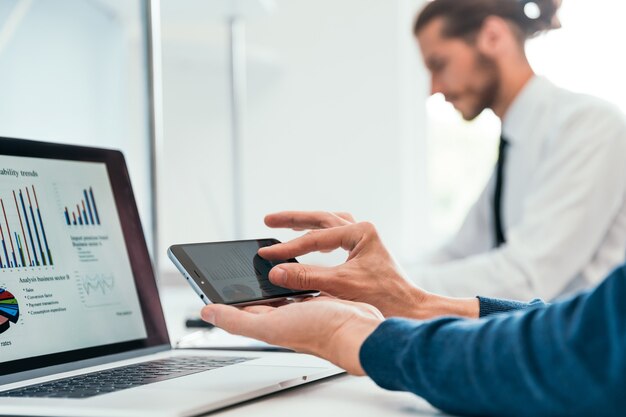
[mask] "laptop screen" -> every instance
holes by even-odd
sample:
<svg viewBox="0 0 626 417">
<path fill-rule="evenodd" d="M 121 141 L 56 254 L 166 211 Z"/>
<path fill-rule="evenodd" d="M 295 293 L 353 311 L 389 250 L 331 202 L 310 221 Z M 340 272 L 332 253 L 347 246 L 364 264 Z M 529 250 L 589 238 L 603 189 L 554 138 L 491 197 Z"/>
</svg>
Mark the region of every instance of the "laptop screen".
<svg viewBox="0 0 626 417">
<path fill-rule="evenodd" d="M 141 246 L 146 247 L 141 230 L 125 231 L 122 217 L 117 206 L 131 205 L 131 213 L 137 217 L 131 191 L 113 189 L 114 182 L 109 174 L 116 171 L 106 159 L 82 161 L 15 155 L 0 154 L 0 369 L 3 363 L 21 363 L 30 358 L 45 358 L 66 352 L 88 352 L 90 348 L 106 346 L 112 347 L 149 339 L 138 287 L 140 280 L 136 279 L 128 245 L 135 235 Z M 151 269 L 144 274 L 154 287 L 154 279 Z M 123 165 L 116 169 L 123 179 L 126 170 Z M 73 355 L 74 359 L 96 356 L 95 350 L 92 355 Z M 98 353 L 114 353 L 124 349 L 107 349 Z M 57 355 L 57 363 L 65 362 Z"/>
</svg>

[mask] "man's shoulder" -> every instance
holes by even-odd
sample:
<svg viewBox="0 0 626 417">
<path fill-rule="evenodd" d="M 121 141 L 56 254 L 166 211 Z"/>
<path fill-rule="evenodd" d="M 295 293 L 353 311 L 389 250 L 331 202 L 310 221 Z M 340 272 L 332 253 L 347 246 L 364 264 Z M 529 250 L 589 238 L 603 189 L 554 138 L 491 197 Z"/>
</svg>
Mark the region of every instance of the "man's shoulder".
<svg viewBox="0 0 626 417">
<path fill-rule="evenodd" d="M 559 148 L 566 153 L 568 149 L 577 152 L 587 148 L 591 152 L 596 152 L 603 148 L 608 152 L 626 152 L 626 116 L 618 106 L 608 101 L 592 95 L 573 91 L 560 87 L 545 79 L 544 91 L 546 95 L 545 99 L 548 104 L 543 118 L 546 122 L 546 144 L 549 149 Z"/>
<path fill-rule="evenodd" d="M 621 109 L 615 104 L 603 99 L 589 94 L 573 91 L 557 86 L 553 84 L 553 90 L 554 104 L 558 110 L 556 113 L 558 122 L 582 122 L 591 120 L 613 123 L 618 127 L 626 129 L 626 117 Z"/>
</svg>

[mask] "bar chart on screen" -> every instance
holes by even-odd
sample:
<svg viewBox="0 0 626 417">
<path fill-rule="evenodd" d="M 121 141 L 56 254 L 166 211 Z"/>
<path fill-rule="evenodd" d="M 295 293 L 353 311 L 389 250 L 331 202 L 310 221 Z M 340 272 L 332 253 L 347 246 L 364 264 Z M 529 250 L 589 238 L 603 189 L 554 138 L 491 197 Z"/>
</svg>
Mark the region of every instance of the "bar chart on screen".
<svg viewBox="0 0 626 417">
<path fill-rule="evenodd" d="M 96 201 L 95 195 L 92 187 L 82 189 L 82 192 L 75 201 L 70 204 L 64 206 L 64 213 L 63 213 L 65 224 L 70 227 L 75 226 L 100 226 L 101 222 L 100 215 Z"/>
<path fill-rule="evenodd" d="M 112 250 L 115 250 L 115 245 L 111 243 L 111 223 L 106 221 L 111 219 L 107 215 L 111 213 L 112 196 L 102 184 L 95 184 L 89 180 L 84 182 L 80 181 L 72 181 L 54 182 L 52 188 L 57 206 L 56 225 L 62 228 L 62 233 L 67 234 L 77 260 L 83 264 L 92 264 L 102 262 L 117 262 L 110 258 Z"/>
<path fill-rule="evenodd" d="M 54 266 L 54 261 L 48 238 L 46 225 L 43 219 L 38 192 L 34 184 L 14 189 L 0 189 L 0 269 L 12 269 L 29 267 Z"/>
</svg>

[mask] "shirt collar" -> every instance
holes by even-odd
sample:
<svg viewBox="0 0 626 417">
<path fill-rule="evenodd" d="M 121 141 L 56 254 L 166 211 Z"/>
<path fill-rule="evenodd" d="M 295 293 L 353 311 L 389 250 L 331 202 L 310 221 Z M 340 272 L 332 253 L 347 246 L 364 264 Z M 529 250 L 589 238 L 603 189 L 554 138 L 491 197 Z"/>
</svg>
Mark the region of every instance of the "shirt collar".
<svg viewBox="0 0 626 417">
<path fill-rule="evenodd" d="M 503 119 L 502 124 L 502 135 L 510 143 L 515 143 L 523 139 L 533 127 L 533 120 L 536 120 L 537 112 L 543 112 L 541 103 L 545 101 L 548 96 L 546 92 L 555 86 L 545 77 L 534 75 L 526 84 L 514 100 Z"/>
</svg>

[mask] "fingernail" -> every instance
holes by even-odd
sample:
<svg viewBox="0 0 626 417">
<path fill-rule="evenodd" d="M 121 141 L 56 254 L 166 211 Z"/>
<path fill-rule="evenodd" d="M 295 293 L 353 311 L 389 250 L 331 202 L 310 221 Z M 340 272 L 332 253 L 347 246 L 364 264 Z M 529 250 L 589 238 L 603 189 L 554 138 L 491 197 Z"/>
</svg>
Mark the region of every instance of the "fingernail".
<svg viewBox="0 0 626 417">
<path fill-rule="evenodd" d="M 287 271 L 280 267 L 275 267 L 272 271 L 272 280 L 275 284 L 280 285 L 285 284 L 287 279 Z"/>
</svg>

